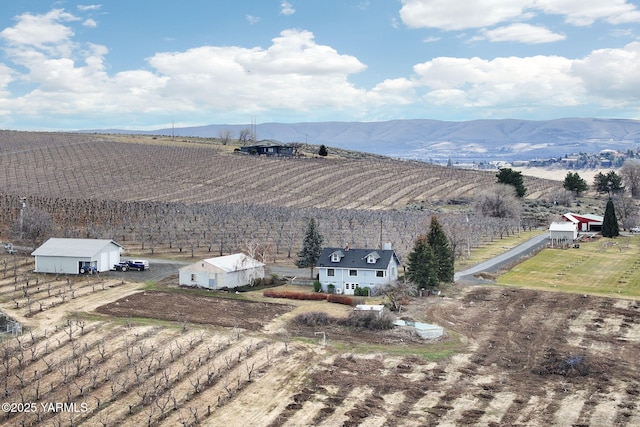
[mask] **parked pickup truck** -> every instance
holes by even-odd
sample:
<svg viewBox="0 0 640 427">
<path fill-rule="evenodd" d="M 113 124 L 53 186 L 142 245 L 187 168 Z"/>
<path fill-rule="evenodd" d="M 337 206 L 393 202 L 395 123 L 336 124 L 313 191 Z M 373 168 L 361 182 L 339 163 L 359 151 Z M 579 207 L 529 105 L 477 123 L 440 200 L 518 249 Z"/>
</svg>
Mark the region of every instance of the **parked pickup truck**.
<svg viewBox="0 0 640 427">
<path fill-rule="evenodd" d="M 114 265 L 113 269 L 111 270 L 120 271 L 127 271 L 129 268 L 129 266 L 127 262 L 121 262 L 119 263 Z"/>
<path fill-rule="evenodd" d="M 134 270 L 141 271 L 148 270 L 149 268 L 149 264 L 147 260 L 129 260 L 127 261 L 126 261 L 129 270 Z"/>
</svg>

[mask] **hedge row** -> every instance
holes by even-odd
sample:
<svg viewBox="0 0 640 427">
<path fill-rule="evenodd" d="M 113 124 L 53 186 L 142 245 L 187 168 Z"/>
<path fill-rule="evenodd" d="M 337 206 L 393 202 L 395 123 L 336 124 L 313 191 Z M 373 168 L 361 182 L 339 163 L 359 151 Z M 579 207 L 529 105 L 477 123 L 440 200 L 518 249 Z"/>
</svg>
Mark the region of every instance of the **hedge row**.
<svg viewBox="0 0 640 427">
<path fill-rule="evenodd" d="M 316 301 L 325 300 L 329 302 L 353 306 L 355 302 L 353 298 L 349 296 L 320 293 L 310 293 L 290 291 L 281 291 L 270 289 L 263 292 L 263 296 L 274 298 L 281 298 L 297 300 L 312 300 Z"/>
<path fill-rule="evenodd" d="M 327 300 L 327 294 L 315 293 L 300 292 L 290 291 L 284 291 L 278 290 L 271 289 L 263 291 L 263 296 L 267 297 L 276 298 L 283 298 L 297 300 Z"/>
</svg>

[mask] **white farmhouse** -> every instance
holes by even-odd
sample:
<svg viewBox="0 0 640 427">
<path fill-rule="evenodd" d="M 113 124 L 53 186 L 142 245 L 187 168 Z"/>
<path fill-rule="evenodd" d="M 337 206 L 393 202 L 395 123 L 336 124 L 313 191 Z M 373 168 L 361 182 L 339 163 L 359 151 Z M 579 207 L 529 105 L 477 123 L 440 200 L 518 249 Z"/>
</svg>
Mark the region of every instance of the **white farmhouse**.
<svg viewBox="0 0 640 427">
<path fill-rule="evenodd" d="M 264 278 L 266 265 L 242 253 L 230 255 L 202 260 L 186 266 L 179 269 L 179 284 L 182 286 L 198 287 L 211 289 L 232 288 L 249 284 L 254 280 Z"/>
<path fill-rule="evenodd" d="M 51 238 L 30 254 L 35 257 L 35 272 L 42 273 L 78 274 L 92 269 L 98 272 L 108 271 L 116 264 L 120 262 L 120 256 L 124 249 L 122 246 L 112 240 L 104 239 Z"/>
<path fill-rule="evenodd" d="M 379 287 L 397 280 L 400 262 L 395 252 L 388 246 L 384 249 L 362 249 L 336 248 L 323 248 L 315 267 L 319 270 L 319 280 L 324 292 L 328 291 L 329 285 L 333 285 L 335 292 L 350 295 L 354 294 L 356 288 L 368 287 L 372 293 Z"/>
</svg>

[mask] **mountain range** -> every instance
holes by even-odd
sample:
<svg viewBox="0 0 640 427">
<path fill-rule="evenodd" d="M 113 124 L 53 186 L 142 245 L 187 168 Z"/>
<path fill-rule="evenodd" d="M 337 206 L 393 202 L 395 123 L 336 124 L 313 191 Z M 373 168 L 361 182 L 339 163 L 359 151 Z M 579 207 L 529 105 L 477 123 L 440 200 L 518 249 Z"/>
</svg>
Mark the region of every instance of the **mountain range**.
<svg viewBox="0 0 640 427">
<path fill-rule="evenodd" d="M 254 130 L 258 141 L 268 139 L 284 143 L 299 142 L 371 153 L 400 158 L 440 162 L 454 161 L 464 163 L 498 160 L 506 161 L 544 159 L 578 153 L 592 153 L 607 149 L 623 151 L 636 150 L 640 145 L 640 121 L 628 119 L 564 118 L 554 120 L 538 121 L 510 119 L 451 122 L 425 119 L 397 120 L 378 122 L 316 122 L 287 124 L 283 123 L 266 123 L 251 125 L 215 125 L 161 129 L 150 131 L 110 130 L 101 132 L 158 134 L 190 137 L 219 137 L 224 131 L 230 131 L 233 138 L 237 138 L 241 130 Z"/>
</svg>

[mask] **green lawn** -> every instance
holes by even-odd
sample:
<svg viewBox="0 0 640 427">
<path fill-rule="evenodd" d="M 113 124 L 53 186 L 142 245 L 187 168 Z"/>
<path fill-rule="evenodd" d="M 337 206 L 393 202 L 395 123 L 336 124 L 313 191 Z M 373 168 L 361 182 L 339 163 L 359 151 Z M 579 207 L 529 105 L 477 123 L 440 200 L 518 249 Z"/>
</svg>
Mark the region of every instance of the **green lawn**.
<svg viewBox="0 0 640 427">
<path fill-rule="evenodd" d="M 579 249 L 545 249 L 534 257 L 523 262 L 498 278 L 497 283 L 501 285 L 553 290 L 578 293 L 585 293 L 621 297 L 640 297 L 640 236 L 612 239 L 603 238 L 581 243 Z"/>
</svg>

